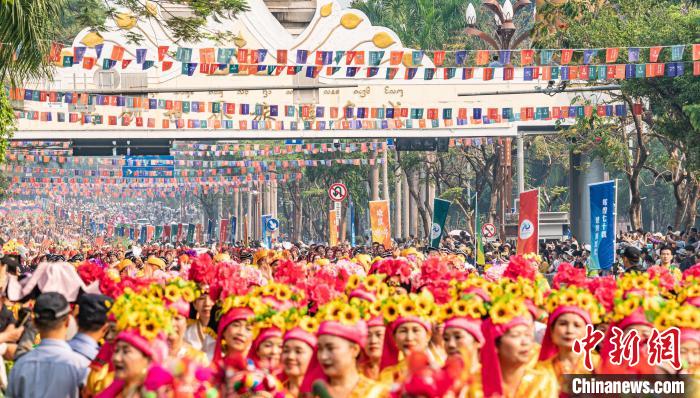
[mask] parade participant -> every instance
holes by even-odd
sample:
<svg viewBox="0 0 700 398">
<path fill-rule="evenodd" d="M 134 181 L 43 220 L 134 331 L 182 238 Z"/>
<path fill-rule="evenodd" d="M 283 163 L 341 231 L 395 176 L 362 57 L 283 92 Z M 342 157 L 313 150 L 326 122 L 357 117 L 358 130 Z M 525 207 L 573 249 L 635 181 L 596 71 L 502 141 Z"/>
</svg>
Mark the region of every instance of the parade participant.
<svg viewBox="0 0 700 398">
<path fill-rule="evenodd" d="M 405 359 L 412 351 L 428 352 L 432 329 L 431 325 L 437 316 L 437 310 L 432 297 L 428 291 L 424 291 L 419 294 L 401 295 L 390 296 L 382 305 L 385 320 L 389 325 L 386 331 L 381 362 L 380 381 L 387 384 L 400 383 L 405 379 L 407 370 Z M 442 366 L 436 357 L 430 355 L 431 364 L 436 367 Z M 400 360 L 400 354 L 405 358 Z"/>
<path fill-rule="evenodd" d="M 587 324 L 597 325 L 601 321 L 600 317 L 603 313 L 603 309 L 592 294 L 584 288 L 571 285 L 564 288 L 551 292 L 545 301 L 546 309 L 550 314 L 539 357 L 538 369 L 548 372 L 558 381 L 558 385 L 567 396 L 570 392 L 563 389 L 567 386 L 563 375 L 572 374 L 587 374 L 592 372 L 585 368 L 584 355 L 573 350 L 574 341 L 584 339 L 586 332 Z M 600 359 L 595 351 L 592 355 L 591 364 L 594 368 L 598 366 Z"/>
<path fill-rule="evenodd" d="M 480 352 L 481 374 L 481 380 L 467 387 L 468 397 L 502 397 L 507 398 L 524 397 L 553 398 L 557 396 L 557 389 L 556 380 L 546 373 L 532 368 L 530 364 L 534 345 L 532 320 L 526 315 L 528 311 L 523 299 L 511 296 L 496 297 L 489 311 L 489 318 L 482 323 L 482 331 L 484 335 L 484 345 Z"/>
<path fill-rule="evenodd" d="M 107 314 L 113 301 L 110 297 L 99 294 L 84 294 L 78 298 L 78 310 L 77 321 L 79 330 L 75 337 L 68 342 L 68 343 L 74 351 L 82 356 L 84 367 L 88 368 L 99 352 L 100 347 L 99 343 L 105 336 L 109 328 Z"/>
<path fill-rule="evenodd" d="M 115 316 L 118 333 L 115 339 L 111 360 L 114 370 L 114 381 L 105 389 L 95 396 L 99 398 L 115 398 L 140 397 L 145 394 L 144 385 L 145 378 L 151 365 L 162 363 L 168 356 L 168 350 L 165 336 L 173 333 L 172 318 L 172 313 L 155 292 L 161 286 L 156 285 L 151 290 L 140 293 L 135 293 L 130 290 L 117 298 L 109 313 Z"/>
<path fill-rule="evenodd" d="M 222 305 L 222 316 L 218 324 L 216 344 L 213 357 L 212 366 L 216 375 L 216 383 L 224 387 L 228 373 L 242 370 L 238 365 L 242 359 L 247 356 L 254 338 L 253 331 L 253 326 L 250 322 L 256 314 L 253 311 L 248 305 L 251 301 L 251 296 L 233 296 L 227 298 Z M 252 299 L 253 303 L 257 300 Z"/>
<path fill-rule="evenodd" d="M 283 383 L 289 394 L 293 397 L 299 396 L 299 389 L 317 344 L 317 338 L 311 331 L 303 329 L 304 327 L 314 329 L 315 319 L 306 317 L 300 321 L 300 326 L 294 328 L 285 333 L 281 357 L 281 362 L 283 374 Z"/>
<path fill-rule="evenodd" d="M 78 397 L 80 385 L 84 380 L 87 369 L 81 356 L 73 351 L 66 341 L 68 330 L 71 309 L 67 300 L 63 295 L 53 292 L 40 294 L 34 305 L 34 322 L 42 338 L 41 343 L 35 348 L 17 360 L 10 372 L 7 396 L 20 398 L 25 397 Z"/>
<path fill-rule="evenodd" d="M 187 316 L 189 315 L 190 305 L 187 301 L 181 299 L 168 304 L 168 308 L 174 312 L 172 323 L 173 323 L 173 332 L 167 336 L 167 340 L 169 348 L 170 357 L 181 359 L 186 357 L 196 361 L 204 365 L 208 364 L 209 360 L 205 353 L 196 349 L 184 340 L 184 337 L 187 326 Z"/>
<path fill-rule="evenodd" d="M 307 396 L 313 391 L 316 396 L 318 390 L 325 390 L 328 395 L 337 398 L 371 398 L 384 397 L 387 392 L 386 387 L 371 380 L 360 373 L 358 363 L 364 359 L 364 353 L 367 337 L 367 327 L 365 322 L 359 318 L 359 311 L 347 304 L 339 302 L 332 302 L 320 310 L 318 315 L 322 320 L 317 333 L 318 343 L 300 388 L 300 396 Z"/>
<path fill-rule="evenodd" d="M 282 330 L 274 326 L 271 326 L 257 332 L 253 332 L 258 335 L 252 342 L 248 356 L 258 368 L 271 374 L 276 374 L 280 372 L 280 359 L 282 350 L 283 338 Z"/>
</svg>

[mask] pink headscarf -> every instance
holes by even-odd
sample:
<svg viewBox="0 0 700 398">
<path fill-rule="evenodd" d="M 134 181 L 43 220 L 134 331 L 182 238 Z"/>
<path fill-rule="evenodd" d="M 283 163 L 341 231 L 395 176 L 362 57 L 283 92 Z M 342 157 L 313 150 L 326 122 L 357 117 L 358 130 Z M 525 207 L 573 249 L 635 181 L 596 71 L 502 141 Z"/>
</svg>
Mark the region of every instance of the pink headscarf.
<svg viewBox="0 0 700 398">
<path fill-rule="evenodd" d="M 552 332 L 553 326 L 557 318 L 566 313 L 572 313 L 578 315 L 584 320 L 586 324 L 591 324 L 591 318 L 589 313 L 581 308 L 574 306 L 558 306 L 549 317 L 547 327 L 543 339 L 538 361 L 545 361 L 557 355 L 558 351 L 558 347 L 553 343 L 552 336 Z"/>
<path fill-rule="evenodd" d="M 689 341 L 695 341 L 699 343 L 700 343 L 700 330 L 696 329 L 683 328 L 682 330 L 681 328 L 681 343 Z"/>
<path fill-rule="evenodd" d="M 326 321 L 320 324 L 317 336 L 328 335 L 339 337 L 359 345 L 361 349 L 361 357 L 363 357 L 367 339 L 367 327 L 365 322 L 361 320 L 354 325 L 347 325 L 334 321 Z M 310 393 L 312 391 L 313 383 L 318 380 L 328 381 L 318 360 L 318 353 L 316 346 L 302 383 L 300 387 L 300 394 Z"/>
<path fill-rule="evenodd" d="M 420 324 L 429 334 L 431 331 L 431 324 L 424 319 L 414 316 L 408 316 L 404 317 L 400 317 L 390 324 L 385 334 L 384 338 L 383 351 L 380 363 L 380 371 L 388 367 L 396 365 L 398 363 L 399 353 L 399 349 L 394 338 L 394 334 L 397 328 L 404 323 L 413 322 Z"/>
<path fill-rule="evenodd" d="M 308 345 L 313 349 L 315 349 L 317 344 L 317 338 L 312 334 L 298 327 L 294 328 L 294 329 L 290 330 L 284 335 L 283 340 L 285 343 L 289 340 L 298 340 L 303 342 Z"/>
<path fill-rule="evenodd" d="M 480 344 L 484 344 L 484 336 L 481 330 L 481 325 L 482 321 L 479 319 L 470 318 L 466 317 L 454 317 L 444 322 L 444 328 L 458 328 L 463 330 L 471 334 Z"/>
<path fill-rule="evenodd" d="M 352 291 L 349 295 L 349 299 L 356 298 L 366 301 L 371 303 L 376 301 L 376 297 L 374 294 L 363 289 L 358 288 Z M 383 316 L 372 317 L 368 322 L 366 326 L 371 327 L 384 326 Z"/>
<path fill-rule="evenodd" d="M 247 357 L 255 363 L 256 367 L 261 368 L 259 363 L 260 359 L 257 352 L 260 345 L 266 340 L 277 337 L 282 338 L 283 336 L 282 331 L 274 326 L 269 328 L 263 329 L 255 339 L 252 344 Z M 274 369 L 269 369 L 270 371 L 274 371 Z"/>
<path fill-rule="evenodd" d="M 184 300 L 181 299 L 174 302 L 169 302 L 168 304 L 168 308 L 175 310 L 178 314 L 184 317 L 189 317 L 190 310 L 190 306 L 189 303 Z"/>
<path fill-rule="evenodd" d="M 640 374 L 649 374 L 655 372 L 655 368 L 648 364 L 647 355 L 647 350 L 640 350 L 640 360 L 634 367 L 624 363 L 621 367 L 612 364 L 610 355 L 613 350 L 614 346 L 612 342 L 613 333 L 612 331 L 615 326 L 619 328 L 623 331 L 630 326 L 635 325 L 640 325 L 653 326 L 647 319 L 641 306 L 638 308 L 620 321 L 611 323 L 601 344 L 600 354 L 601 362 L 599 369 L 600 373 L 612 372 L 612 369 L 619 369 L 619 373 Z"/>
<path fill-rule="evenodd" d="M 219 323 L 217 331 L 217 337 L 213 360 L 216 362 L 220 361 L 223 357 L 222 352 L 222 345 L 224 330 L 232 323 L 239 320 L 246 320 L 254 316 L 254 314 L 252 310 L 246 307 L 239 307 L 237 308 L 233 308 L 226 313 L 222 318 Z"/>
<path fill-rule="evenodd" d="M 484 398 L 499 397 L 503 396 L 502 378 L 499 358 L 496 343 L 496 339 L 504 334 L 509 330 L 514 327 L 522 325 L 531 325 L 532 323 L 529 319 L 522 317 L 516 317 L 507 323 L 503 324 L 494 324 L 490 318 L 486 320 L 482 323 L 482 332 L 484 336 L 485 342 L 480 352 L 480 360 L 482 367 L 482 384 Z"/>
</svg>

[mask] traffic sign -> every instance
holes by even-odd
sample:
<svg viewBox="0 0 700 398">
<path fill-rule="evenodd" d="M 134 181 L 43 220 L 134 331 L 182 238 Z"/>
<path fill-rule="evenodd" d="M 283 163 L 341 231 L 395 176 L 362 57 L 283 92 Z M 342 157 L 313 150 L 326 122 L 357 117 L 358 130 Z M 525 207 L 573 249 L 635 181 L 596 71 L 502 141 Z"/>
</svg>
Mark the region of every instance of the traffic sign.
<svg viewBox="0 0 700 398">
<path fill-rule="evenodd" d="M 280 223 L 278 219 L 274 218 L 269 218 L 267 221 L 267 229 L 272 232 L 273 232 L 279 229 L 279 227 Z"/>
<path fill-rule="evenodd" d="M 328 192 L 329 196 L 332 201 L 337 202 L 341 202 L 346 198 L 348 193 L 347 188 L 344 184 L 340 183 L 335 183 L 330 186 Z"/>
<path fill-rule="evenodd" d="M 481 230 L 482 235 L 486 238 L 493 238 L 496 234 L 496 228 L 494 224 L 488 223 L 486 223 L 482 225 Z"/>
</svg>

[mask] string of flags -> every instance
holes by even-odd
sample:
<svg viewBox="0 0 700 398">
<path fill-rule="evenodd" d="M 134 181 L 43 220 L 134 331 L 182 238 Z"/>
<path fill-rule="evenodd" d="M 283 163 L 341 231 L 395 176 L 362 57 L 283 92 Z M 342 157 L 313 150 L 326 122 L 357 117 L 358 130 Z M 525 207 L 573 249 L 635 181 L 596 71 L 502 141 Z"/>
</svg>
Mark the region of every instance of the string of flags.
<svg viewBox="0 0 700 398">
<path fill-rule="evenodd" d="M 81 46 L 63 48 L 61 43 L 53 43 L 48 60 L 61 67 L 80 65 L 85 69 L 100 67 L 105 70 L 114 68 L 119 64 L 123 70 L 131 65 L 146 70 L 157 66 L 163 71 L 171 70 L 175 63 L 179 63 L 182 75 L 193 75 L 197 69 L 201 74 L 238 74 L 255 75 L 259 73 L 268 75 L 297 74 L 306 68 L 313 74 L 322 72 L 313 68 L 330 67 L 326 75 L 333 75 L 345 67 L 347 77 L 365 77 L 356 73 L 361 69 L 368 70 L 366 77 L 375 77 L 381 65 L 388 64 L 391 70 L 402 66 L 413 68 L 422 67 L 426 58 L 437 68 L 486 66 L 490 64 L 497 67 L 528 66 L 615 64 L 622 60 L 629 64 L 646 63 L 657 63 L 663 60 L 678 62 L 688 58 L 694 61 L 700 60 L 700 44 L 680 44 L 644 47 L 640 46 L 576 49 L 537 49 L 491 50 L 487 49 L 461 50 L 338 50 L 321 49 L 313 51 L 303 49 L 289 50 L 285 49 L 219 48 L 210 47 L 198 48 L 159 46 L 156 52 L 143 47 L 135 49 L 135 57 L 130 57 L 126 48 L 115 44 L 106 49 L 103 43 L 92 48 Z M 388 71 L 386 79 L 394 79 L 396 71 Z M 691 49 L 690 57 L 685 56 L 687 47 Z"/>
<path fill-rule="evenodd" d="M 388 108 L 350 107 L 342 108 L 344 120 L 307 120 L 303 121 L 259 120 L 186 119 L 180 118 L 175 119 L 134 116 L 129 114 L 109 115 L 90 113 L 39 111 L 15 111 L 16 118 L 51 123 L 63 123 L 85 125 L 103 125 L 142 128 L 140 127 L 170 129 L 220 129 L 246 131 L 251 130 L 285 130 L 289 131 L 310 130 L 320 130 L 415 129 L 446 128 L 470 125 L 493 124 L 516 121 L 555 120 L 596 115 L 603 117 L 625 117 L 628 113 L 627 104 L 600 104 L 596 105 L 546 106 L 528 106 L 517 109 L 509 107 L 437 108 Z M 642 114 L 643 104 L 634 104 L 631 110 L 634 115 Z M 316 107 L 318 114 L 325 114 L 322 107 Z M 332 119 L 339 116 L 331 112 Z"/>
</svg>

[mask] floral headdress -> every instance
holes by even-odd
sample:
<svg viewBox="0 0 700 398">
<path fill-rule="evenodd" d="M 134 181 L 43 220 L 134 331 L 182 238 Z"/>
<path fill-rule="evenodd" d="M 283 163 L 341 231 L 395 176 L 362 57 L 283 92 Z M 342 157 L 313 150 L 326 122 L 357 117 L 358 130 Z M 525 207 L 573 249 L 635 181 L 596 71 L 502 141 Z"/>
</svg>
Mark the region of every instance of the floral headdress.
<svg viewBox="0 0 700 398">
<path fill-rule="evenodd" d="M 563 287 L 572 285 L 577 286 L 585 286 L 587 282 L 586 273 L 585 269 L 581 268 L 575 268 L 572 264 L 564 262 L 559 265 L 556 273 L 553 279 L 553 286 L 555 289 L 559 289 Z"/>
<path fill-rule="evenodd" d="M 528 309 L 523 298 L 519 296 L 515 296 L 511 293 L 507 293 L 502 295 L 497 296 L 490 307 L 488 313 L 492 323 L 496 325 L 508 323 L 515 318 L 526 316 Z"/>
<path fill-rule="evenodd" d="M 479 320 L 483 318 L 488 313 L 486 306 L 482 300 L 478 300 L 468 299 L 467 296 L 463 296 L 442 305 L 438 317 L 438 322 L 443 323 L 448 320 L 455 317 L 464 317 Z"/>
<path fill-rule="evenodd" d="M 182 300 L 188 303 L 194 302 L 200 294 L 201 292 L 196 283 L 192 281 L 187 281 L 180 278 L 176 278 L 169 281 L 164 285 L 156 284 L 151 284 L 147 292 L 154 297 L 164 299 L 172 303 Z"/>
<path fill-rule="evenodd" d="M 20 245 L 16 239 L 12 239 L 2 245 L 2 254 L 7 255 L 19 255 L 19 249 L 21 245 Z"/>
<path fill-rule="evenodd" d="M 104 269 L 96 261 L 88 260 L 79 264 L 76 268 L 77 273 L 86 285 L 90 284 L 97 280 L 99 281 L 105 273 Z"/>
<path fill-rule="evenodd" d="M 590 316 L 592 324 L 597 324 L 601 322 L 601 317 L 605 312 L 594 296 L 587 290 L 574 285 L 557 290 L 551 291 L 549 295 L 546 297 L 544 306 L 548 313 L 553 313 L 559 307 L 565 306 L 570 307 L 577 307 L 586 311 Z"/>
<path fill-rule="evenodd" d="M 587 283 L 587 288 L 604 308 L 608 316 L 613 309 L 615 296 L 617 287 L 614 276 L 606 276 L 604 277 L 598 277 L 589 279 Z"/>
<path fill-rule="evenodd" d="M 485 302 L 489 302 L 498 289 L 498 285 L 482 277 L 475 273 L 471 273 L 464 281 L 451 281 L 452 287 L 450 291 L 453 299 L 464 298 L 478 298 Z"/>
<path fill-rule="evenodd" d="M 518 279 L 514 280 L 504 278 L 493 290 L 493 295 L 499 296 L 509 294 L 524 299 L 528 299 L 536 306 L 542 306 L 544 302 L 545 293 L 549 291 L 549 287 L 547 283 L 546 279 L 538 277 L 534 280 L 534 284 L 531 280 L 520 277 Z"/>
<path fill-rule="evenodd" d="M 393 295 L 389 297 L 381 303 L 381 308 L 382 314 L 386 323 L 391 323 L 401 317 L 418 317 L 430 323 L 435 322 L 438 318 L 440 313 L 439 309 L 436 305 L 432 296 L 429 292 L 425 290 L 417 294 L 412 293 L 405 295 Z"/>
<path fill-rule="evenodd" d="M 399 259 L 387 258 L 373 264 L 370 270 L 370 273 L 374 273 L 387 275 L 389 277 L 393 277 L 395 276 L 399 278 L 400 283 L 406 283 L 410 282 L 410 278 L 413 271 L 410 263 L 404 259 Z"/>
<path fill-rule="evenodd" d="M 689 304 L 681 304 L 674 300 L 668 300 L 660 309 L 654 321 L 654 326 L 661 330 L 664 330 L 673 327 L 677 327 L 681 329 L 691 329 L 696 330 L 700 329 L 700 308 Z"/>
<path fill-rule="evenodd" d="M 165 303 L 160 299 L 148 294 L 139 294 L 127 289 L 123 294 L 117 297 L 110 309 L 110 314 L 113 314 L 116 319 L 116 328 L 120 331 L 124 331 L 135 330 L 143 338 L 150 341 L 154 340 L 159 334 L 163 333 L 167 334 L 173 331 L 172 320 L 173 316 L 173 312 L 165 307 Z"/>
<path fill-rule="evenodd" d="M 611 318 L 613 322 L 618 322 L 633 314 L 637 311 L 641 310 L 647 319 L 653 319 L 664 304 L 664 300 L 659 295 L 653 296 L 644 295 L 633 292 L 624 298 L 616 298 Z"/>
<path fill-rule="evenodd" d="M 381 307 L 377 304 L 373 303 L 369 303 L 363 300 L 353 300 L 349 302 L 342 299 L 337 299 L 324 305 L 319 308 L 315 316 L 316 319 L 319 323 L 325 321 L 333 321 L 348 326 L 353 326 L 362 320 L 367 321 L 372 317 L 378 315 Z"/>
<path fill-rule="evenodd" d="M 384 275 L 374 274 L 368 276 L 364 278 L 357 274 L 349 275 L 349 277 L 344 291 L 348 294 L 357 289 L 360 289 L 374 294 L 378 299 L 382 299 L 386 297 L 390 294 L 390 287 L 384 283 Z"/>
<path fill-rule="evenodd" d="M 632 273 L 626 273 L 617 280 L 618 289 L 616 291 L 616 298 L 624 298 L 628 293 L 632 292 L 643 293 L 648 296 L 657 296 L 661 293 L 658 284 L 652 281 L 648 273 L 630 272 Z"/>
<path fill-rule="evenodd" d="M 648 268 L 647 272 L 651 281 L 660 287 L 663 293 L 667 295 L 671 292 L 674 291 L 678 283 L 682 276 L 679 271 L 676 270 L 677 274 L 675 274 L 666 267 L 656 265 Z"/>
</svg>

